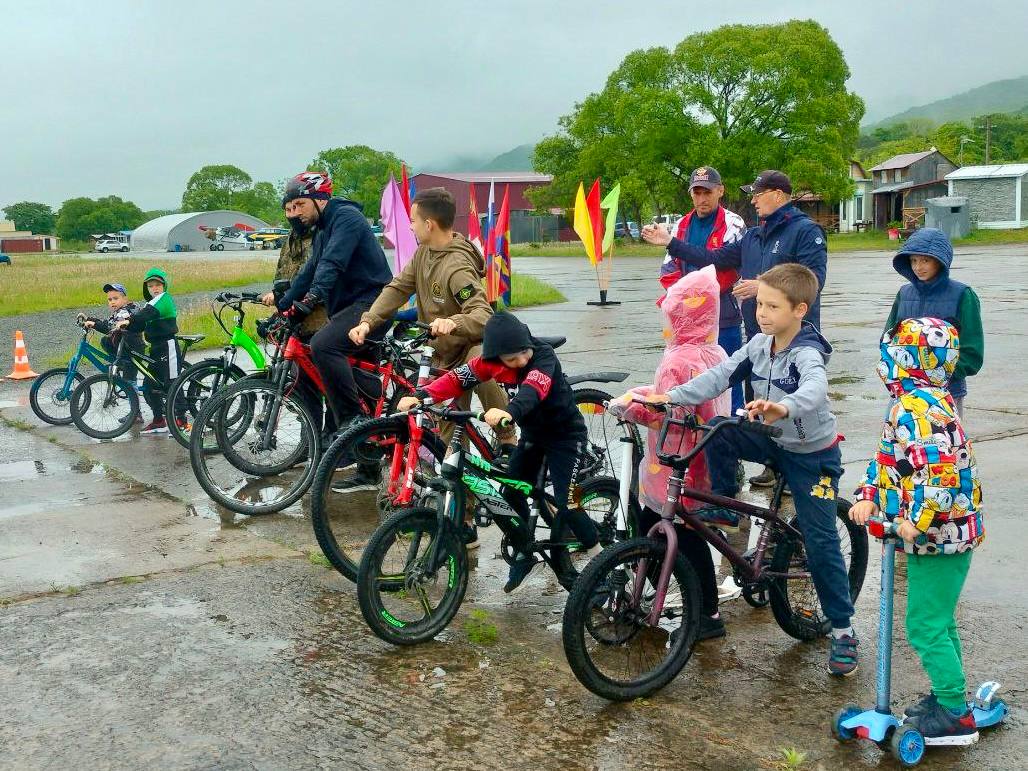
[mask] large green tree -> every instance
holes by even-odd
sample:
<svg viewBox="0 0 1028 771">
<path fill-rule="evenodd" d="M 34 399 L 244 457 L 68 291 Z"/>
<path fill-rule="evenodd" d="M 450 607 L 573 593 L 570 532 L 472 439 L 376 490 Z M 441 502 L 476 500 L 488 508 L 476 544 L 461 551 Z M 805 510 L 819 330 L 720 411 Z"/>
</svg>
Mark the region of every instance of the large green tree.
<svg viewBox="0 0 1028 771">
<path fill-rule="evenodd" d="M 377 150 L 365 145 L 350 145 L 344 147 L 322 150 L 308 165 L 308 170 L 320 170 L 329 172 L 333 182 L 333 194 L 350 199 L 362 205 L 366 217 L 378 219 L 382 193 L 391 173 L 399 179 L 403 161 L 391 152 Z"/>
<path fill-rule="evenodd" d="M 260 219 L 270 224 L 280 224 L 284 219 L 281 203 L 281 193 L 269 182 L 258 182 L 250 188 L 232 194 L 229 208 L 244 212 Z"/>
<path fill-rule="evenodd" d="M 92 235 L 136 228 L 145 220 L 143 212 L 133 203 L 116 196 L 106 196 L 95 200 L 87 197 L 76 198 L 65 201 L 57 215 L 56 226 L 57 233 L 61 238 L 84 241 Z"/>
<path fill-rule="evenodd" d="M 16 229 L 31 232 L 37 234 L 53 234 L 56 221 L 56 215 L 48 204 L 35 202 L 19 202 L 8 206 L 3 209 L 6 218 L 14 222 Z"/>
<path fill-rule="evenodd" d="M 253 185 L 253 181 L 249 174 L 234 165 L 225 164 L 204 166 L 190 177 L 183 195 L 181 208 L 182 212 L 209 211 L 232 208 L 232 198 L 234 194 L 250 189 Z"/>
<path fill-rule="evenodd" d="M 779 168 L 790 174 L 797 188 L 811 190 L 833 200 L 849 194 L 848 162 L 855 148 L 864 107 L 860 98 L 846 89 L 849 70 L 840 50 L 825 29 L 813 21 L 792 21 L 774 25 L 731 25 L 689 36 L 673 49 L 655 48 L 631 52 L 609 77 L 602 92 L 592 94 L 561 119 L 559 133 L 543 140 L 536 148 L 535 168 L 554 175 L 554 185 L 533 192 L 536 206 L 567 206 L 579 180 L 602 177 L 606 188 L 620 180 L 627 206 L 659 211 L 688 206 L 688 178 L 691 170 L 704 164 L 718 167 L 730 196 L 738 197 L 738 185 L 748 183 L 761 168 Z"/>
</svg>

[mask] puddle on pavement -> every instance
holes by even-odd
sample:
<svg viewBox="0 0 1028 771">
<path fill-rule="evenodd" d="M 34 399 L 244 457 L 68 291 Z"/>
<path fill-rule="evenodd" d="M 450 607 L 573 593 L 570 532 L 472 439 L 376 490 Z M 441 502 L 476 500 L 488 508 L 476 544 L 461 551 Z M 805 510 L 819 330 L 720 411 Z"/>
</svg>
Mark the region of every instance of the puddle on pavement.
<svg viewBox="0 0 1028 771">
<path fill-rule="evenodd" d="M 22 460 L 18 461 L 12 461 L 0 462 L 0 482 L 24 481 L 38 478 L 47 474 L 46 467 L 42 461 L 34 460 Z"/>
<path fill-rule="evenodd" d="M 6 408 L 23 407 L 28 406 L 28 397 L 22 397 L 17 399 L 0 399 L 0 409 Z"/>
</svg>

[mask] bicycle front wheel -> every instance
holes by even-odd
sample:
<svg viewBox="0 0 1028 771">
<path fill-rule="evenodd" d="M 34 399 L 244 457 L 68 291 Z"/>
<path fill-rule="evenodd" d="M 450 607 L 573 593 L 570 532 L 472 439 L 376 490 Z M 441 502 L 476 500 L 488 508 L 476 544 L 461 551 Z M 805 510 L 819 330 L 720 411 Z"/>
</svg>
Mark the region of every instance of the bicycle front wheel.
<svg viewBox="0 0 1028 771">
<path fill-rule="evenodd" d="M 446 627 L 458 610 L 466 592 L 469 570 L 465 548 L 448 520 L 440 520 L 435 510 L 421 507 L 401 510 L 392 515 L 374 534 L 364 552 L 358 573 L 357 594 L 362 614 L 371 629 L 379 638 L 396 645 L 411 645 L 431 639 Z"/>
<path fill-rule="evenodd" d="M 195 363 L 184 369 L 168 390 L 166 401 L 166 415 L 175 416 L 177 420 L 168 420 L 169 433 L 182 447 L 189 448 L 191 429 L 204 404 L 214 392 L 243 378 L 246 373 L 235 364 L 226 368 L 224 360 L 211 358 Z M 248 402 L 239 402 L 235 413 L 225 417 L 229 425 L 237 430 L 252 416 L 252 404 Z"/>
<path fill-rule="evenodd" d="M 309 488 L 315 474 L 320 439 L 310 415 L 293 395 L 279 396 L 272 384 L 248 378 L 218 392 L 205 403 L 192 429 L 190 440 L 190 462 L 198 482 L 211 498 L 229 510 L 248 515 L 261 515 L 280 511 L 296 503 Z M 240 435 L 227 425 L 226 418 L 251 401 L 255 408 L 254 419 L 246 422 L 246 430 Z M 221 452 L 211 452 L 209 447 L 217 444 Z"/>
<path fill-rule="evenodd" d="M 618 426 L 618 420 L 606 409 L 606 403 L 614 397 L 601 389 L 584 388 L 573 390 L 575 402 L 584 418 L 588 434 L 588 441 L 580 472 L 583 477 L 605 475 L 615 477 L 620 473 L 622 453 L 631 453 L 634 446 L 641 443 L 638 430 L 634 425 L 627 423 Z M 623 441 L 627 436 L 632 442 Z"/>
<path fill-rule="evenodd" d="M 128 431 L 139 414 L 139 400 L 134 384 L 122 379 L 101 373 L 85 378 L 72 393 L 70 411 L 73 422 L 86 435 L 96 439 L 113 439 Z"/>
<path fill-rule="evenodd" d="M 70 412 L 71 396 L 73 391 L 86 378 L 78 372 L 73 373 L 69 386 L 65 388 L 69 373 L 67 366 L 48 370 L 36 377 L 30 389 L 29 398 L 31 409 L 42 420 L 53 425 L 67 425 L 73 422 Z M 83 411 L 89 408 L 87 402 L 83 406 Z"/>
<path fill-rule="evenodd" d="M 770 595 L 770 605 L 776 621 L 784 632 L 799 640 L 810 641 L 829 634 L 831 626 L 830 620 L 824 616 L 809 569 L 803 540 L 790 533 L 779 535 L 774 547 L 774 552 L 769 571 L 776 574 L 799 574 L 803 577 L 789 579 L 781 577 L 772 580 Z M 851 599 L 855 604 L 865 577 L 868 558 L 868 539 L 866 530 L 850 521 L 848 512 L 851 505 L 848 501 L 837 500 L 836 528 L 839 536 L 840 548 L 847 569 Z M 798 524 L 794 518 L 794 527 Z"/>
<path fill-rule="evenodd" d="M 362 554 L 372 535 L 386 517 L 399 509 L 416 505 L 427 491 L 426 482 L 436 475 L 437 464 L 442 462 L 445 449 L 438 436 L 425 429 L 413 475 L 407 475 L 407 457 L 410 438 L 406 416 L 391 416 L 359 423 L 334 441 L 324 453 L 318 466 L 311 493 L 311 521 L 318 543 L 331 564 L 350 581 L 355 581 Z"/>
<path fill-rule="evenodd" d="M 613 701 L 625 701 L 650 695 L 673 680 L 689 660 L 699 627 L 700 601 L 698 579 L 685 557 L 678 553 L 669 556 L 674 560 L 664 601 L 656 625 L 649 620 L 656 598 L 655 586 L 668 554 L 665 542 L 650 538 L 639 538 L 617 544 L 593 559 L 580 576 L 569 596 L 563 616 L 562 640 L 569 665 L 577 678 L 592 693 Z"/>
</svg>

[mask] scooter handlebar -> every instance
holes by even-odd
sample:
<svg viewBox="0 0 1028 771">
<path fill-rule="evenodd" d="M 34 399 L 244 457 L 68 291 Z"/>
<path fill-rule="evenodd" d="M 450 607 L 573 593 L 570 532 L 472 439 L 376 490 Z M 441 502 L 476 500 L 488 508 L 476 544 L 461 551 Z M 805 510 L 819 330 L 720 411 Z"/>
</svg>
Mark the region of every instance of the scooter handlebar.
<svg viewBox="0 0 1028 771">
<path fill-rule="evenodd" d="M 867 520 L 866 526 L 869 533 L 874 537 L 882 540 L 891 539 L 899 539 L 898 526 L 898 521 L 879 517 L 872 517 Z M 920 546 L 925 545 L 928 541 L 927 536 L 922 533 L 915 539 L 914 543 Z"/>
</svg>

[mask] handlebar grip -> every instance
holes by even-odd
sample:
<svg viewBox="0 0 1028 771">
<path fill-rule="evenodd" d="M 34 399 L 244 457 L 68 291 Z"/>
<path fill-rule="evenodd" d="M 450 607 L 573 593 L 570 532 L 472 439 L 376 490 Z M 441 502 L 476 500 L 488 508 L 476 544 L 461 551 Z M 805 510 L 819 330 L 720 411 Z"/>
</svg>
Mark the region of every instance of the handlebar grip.
<svg viewBox="0 0 1028 771">
<path fill-rule="evenodd" d="M 745 430 L 755 433 L 762 434 L 774 438 L 780 437 L 783 432 L 781 427 L 767 424 L 756 421 L 747 420 L 739 422 L 739 426 Z"/>
</svg>

